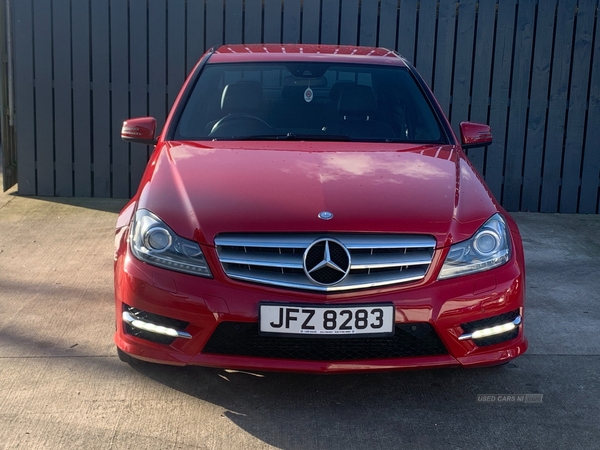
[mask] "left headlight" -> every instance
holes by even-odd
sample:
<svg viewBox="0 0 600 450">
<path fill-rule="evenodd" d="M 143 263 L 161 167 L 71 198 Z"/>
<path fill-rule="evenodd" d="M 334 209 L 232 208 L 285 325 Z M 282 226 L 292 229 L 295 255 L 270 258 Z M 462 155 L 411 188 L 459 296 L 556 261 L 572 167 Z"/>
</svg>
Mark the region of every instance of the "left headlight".
<svg viewBox="0 0 600 450">
<path fill-rule="evenodd" d="M 130 238 L 130 245 L 133 255 L 140 260 L 152 265 L 171 270 L 200 276 L 211 277 L 212 275 L 201 250 L 197 243 L 183 238 L 174 233 L 163 221 L 149 211 L 141 208 L 136 213 L 132 222 Z"/>
<path fill-rule="evenodd" d="M 508 228 L 504 219 L 500 214 L 495 214 L 468 240 L 452 245 L 437 279 L 445 279 L 488 270 L 502 265 L 509 261 L 511 255 Z"/>
</svg>

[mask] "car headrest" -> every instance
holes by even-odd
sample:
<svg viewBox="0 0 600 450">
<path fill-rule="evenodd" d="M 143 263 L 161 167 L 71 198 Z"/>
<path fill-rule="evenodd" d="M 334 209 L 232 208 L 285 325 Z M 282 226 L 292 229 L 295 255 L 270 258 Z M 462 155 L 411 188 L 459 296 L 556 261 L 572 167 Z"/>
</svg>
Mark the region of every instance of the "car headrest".
<svg viewBox="0 0 600 450">
<path fill-rule="evenodd" d="M 329 95 L 331 101 L 333 105 L 338 106 L 339 99 L 341 93 L 344 88 L 350 85 L 355 85 L 355 81 L 345 80 L 341 80 L 334 83 L 331 87 Z"/>
<path fill-rule="evenodd" d="M 228 113 L 251 112 L 255 112 L 260 109 L 263 92 L 261 84 L 257 81 L 241 80 L 228 85 L 224 88 L 221 99 L 221 107 L 222 111 Z"/>
<path fill-rule="evenodd" d="M 377 111 L 377 102 L 375 94 L 371 87 L 364 85 L 351 84 L 344 87 L 341 92 L 338 104 L 338 109 L 339 113 L 345 116 L 368 116 Z"/>
</svg>

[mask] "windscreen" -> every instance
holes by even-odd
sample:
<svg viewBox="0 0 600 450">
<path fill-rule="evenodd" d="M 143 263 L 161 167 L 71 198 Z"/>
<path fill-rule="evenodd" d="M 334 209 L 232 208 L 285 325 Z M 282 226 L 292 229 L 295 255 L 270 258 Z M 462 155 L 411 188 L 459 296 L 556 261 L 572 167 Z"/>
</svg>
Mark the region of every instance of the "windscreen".
<svg viewBox="0 0 600 450">
<path fill-rule="evenodd" d="M 281 63 L 265 62 L 261 63 L 231 63 L 209 64 L 204 67 L 185 105 L 175 130 L 174 138 L 178 140 L 198 140 L 229 139 L 233 140 L 292 139 L 386 142 L 444 143 L 444 137 L 437 119 L 427 99 L 407 68 L 350 64 L 312 63 Z"/>
</svg>

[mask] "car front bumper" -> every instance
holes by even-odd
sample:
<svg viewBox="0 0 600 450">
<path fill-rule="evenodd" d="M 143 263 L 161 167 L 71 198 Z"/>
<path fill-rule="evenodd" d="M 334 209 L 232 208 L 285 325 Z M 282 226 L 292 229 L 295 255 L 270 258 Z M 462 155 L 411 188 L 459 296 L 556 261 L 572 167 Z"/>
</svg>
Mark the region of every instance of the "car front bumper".
<svg viewBox="0 0 600 450">
<path fill-rule="evenodd" d="M 518 257 L 505 265 L 487 272 L 440 281 L 427 277 L 421 282 L 379 289 L 332 295 L 326 295 L 273 288 L 234 281 L 217 271 L 212 279 L 172 272 L 152 266 L 135 259 L 125 243 L 115 257 L 116 343 L 121 350 L 137 359 L 172 365 L 198 365 L 224 368 L 305 372 L 332 372 L 373 371 L 443 367 L 471 367 L 502 364 L 524 353 L 528 345 L 523 330 L 524 274 Z M 259 302 L 266 301 L 288 303 L 341 305 L 345 304 L 394 303 L 396 330 L 403 330 L 397 341 L 385 343 L 391 348 L 404 345 L 404 337 L 414 340 L 415 344 L 409 351 L 342 354 L 317 351 L 314 356 L 308 351 L 294 352 L 295 347 L 304 349 L 306 341 L 301 337 L 283 342 L 278 337 L 265 339 L 256 335 Z M 221 336 L 220 347 L 211 339 L 220 325 L 233 333 L 230 339 L 226 334 Z M 311 338 L 315 348 L 333 346 L 328 337 Z M 490 333 L 500 333 L 487 338 L 472 339 L 475 329 Z M 379 348 L 378 341 L 367 341 L 366 349 Z M 420 337 L 427 334 L 423 348 L 417 348 Z M 240 340 L 240 352 L 232 343 Z M 344 343 L 339 340 L 336 349 L 344 347 Z M 516 323 L 511 331 L 509 323 Z"/>
</svg>

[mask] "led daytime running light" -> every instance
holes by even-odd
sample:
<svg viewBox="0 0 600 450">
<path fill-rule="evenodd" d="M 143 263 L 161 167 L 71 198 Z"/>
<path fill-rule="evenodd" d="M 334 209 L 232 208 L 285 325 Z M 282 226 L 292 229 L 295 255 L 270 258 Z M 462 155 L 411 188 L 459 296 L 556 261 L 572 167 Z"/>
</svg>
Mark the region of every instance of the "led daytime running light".
<svg viewBox="0 0 600 450">
<path fill-rule="evenodd" d="M 461 335 L 458 340 L 479 339 L 505 333 L 511 331 L 515 329 L 520 325 L 522 320 L 520 316 L 518 316 L 511 322 L 475 331 L 471 333 Z"/>
<path fill-rule="evenodd" d="M 131 326 L 138 329 L 145 331 L 162 335 L 176 338 L 180 338 L 191 339 L 192 337 L 189 333 L 171 328 L 166 327 L 159 325 L 154 324 L 150 322 L 143 321 L 133 316 L 129 312 L 125 311 L 122 314 L 123 321 L 127 323 Z"/>
</svg>

